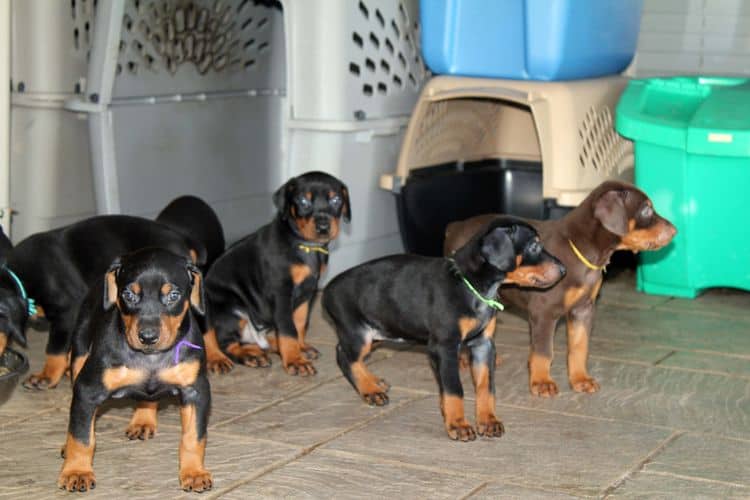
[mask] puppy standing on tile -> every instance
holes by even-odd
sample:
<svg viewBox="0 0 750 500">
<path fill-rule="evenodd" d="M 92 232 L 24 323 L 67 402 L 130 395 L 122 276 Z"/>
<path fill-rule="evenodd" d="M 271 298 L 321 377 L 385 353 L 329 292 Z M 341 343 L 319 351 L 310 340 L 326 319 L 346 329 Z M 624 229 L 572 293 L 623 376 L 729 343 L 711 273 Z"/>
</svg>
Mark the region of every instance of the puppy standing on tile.
<svg viewBox="0 0 750 500">
<path fill-rule="evenodd" d="M 179 395 L 182 432 L 179 448 L 179 479 L 182 489 L 200 492 L 212 488 L 211 474 L 203 467 L 211 389 L 207 378 L 203 338 L 194 315 L 204 315 L 204 295 L 200 270 L 189 260 L 165 250 L 147 248 L 126 255 L 114 261 L 104 276 L 89 291 L 80 309 L 73 342 L 72 358 L 73 398 L 71 404 L 67 438 L 63 449 L 64 461 L 58 480 L 58 486 L 69 491 L 86 491 L 94 488 L 96 484 L 93 467 L 95 444 L 95 420 L 98 407 L 109 398 L 131 398 L 153 402 L 170 395 Z"/>
<path fill-rule="evenodd" d="M 580 205 L 560 220 L 532 221 L 545 247 L 562 261 L 568 271 L 564 279 L 556 286 L 546 291 L 507 288 L 501 291 L 501 298 L 527 312 L 531 337 L 531 350 L 528 363 L 530 375 L 529 384 L 531 394 L 548 397 L 558 394 L 558 384 L 551 378 L 550 371 L 553 355 L 553 338 L 557 322 L 565 315 L 567 323 L 568 345 L 568 376 L 570 385 L 575 391 L 591 393 L 599 390 L 599 383 L 588 373 L 587 364 L 589 340 L 594 317 L 594 305 L 602 283 L 604 270 L 615 250 L 641 251 L 658 249 L 668 244 L 676 233 L 675 226 L 654 211 L 652 202 L 647 195 L 632 185 L 622 182 L 608 181 L 595 188 Z M 487 214 L 451 224 L 446 229 L 445 254 L 450 255 L 458 249 L 489 221 L 502 216 Z"/>
<path fill-rule="evenodd" d="M 272 196 L 278 212 L 273 221 L 229 248 L 213 265 L 206 278 L 206 287 L 209 306 L 209 327 L 214 330 L 221 348 L 235 360 L 248 366 L 265 367 L 270 365 L 268 351 L 279 352 L 284 370 L 291 375 L 309 376 L 316 373 L 312 360 L 318 358 L 318 351 L 305 341 L 311 306 L 318 287 L 318 281 L 328 262 L 328 244 L 339 235 L 340 219 L 350 222 L 351 210 L 348 189 L 339 179 L 322 172 L 310 172 L 289 180 Z M 275 338 L 266 338 L 267 332 L 275 332 Z"/>
<path fill-rule="evenodd" d="M 558 260 L 545 251 L 534 229 L 519 219 L 504 217 L 488 223 L 450 259 L 403 255 L 390 256 L 363 264 L 344 272 L 332 280 L 323 293 L 323 307 L 331 319 L 338 337 L 337 361 L 345 377 L 367 403 L 378 406 L 387 404 L 388 384 L 368 370 L 363 361 L 377 340 L 400 339 L 427 344 L 430 362 L 439 386 L 445 429 L 452 439 L 466 441 L 475 439 L 477 434 L 498 438 L 503 432 L 503 425 L 495 415 L 494 392 L 495 349 L 493 339 L 495 328 L 495 309 L 503 307 L 493 300 L 502 284 L 516 284 L 521 286 L 548 287 L 560 280 L 566 271 Z M 461 345 L 470 349 L 476 400 L 476 429 L 464 417 L 463 390 L 459 375 L 458 354 Z"/>
</svg>

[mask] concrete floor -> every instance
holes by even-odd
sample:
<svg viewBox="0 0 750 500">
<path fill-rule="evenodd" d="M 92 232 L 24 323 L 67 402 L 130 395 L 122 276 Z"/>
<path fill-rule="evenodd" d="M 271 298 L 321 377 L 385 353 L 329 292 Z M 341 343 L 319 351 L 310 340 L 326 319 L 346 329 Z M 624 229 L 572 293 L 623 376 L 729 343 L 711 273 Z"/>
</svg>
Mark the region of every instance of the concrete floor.
<svg viewBox="0 0 750 500">
<path fill-rule="evenodd" d="M 589 366 L 603 388 L 596 395 L 574 394 L 566 383 L 564 326 L 556 337 L 558 358 L 553 371 L 562 393 L 553 400 L 533 398 L 527 390 L 527 325 L 512 313 L 501 314 L 495 339 L 503 361 L 496 373 L 498 415 L 505 422 L 506 436 L 465 443 L 451 442 L 444 432 L 438 407 L 437 389 L 424 354 L 415 350 L 398 351 L 379 349 L 370 361 L 373 371 L 393 384 L 390 406 L 372 409 L 361 402 L 341 376 L 334 358 L 335 335 L 315 309 L 309 338 L 322 352 L 316 377 L 304 379 L 283 374 L 277 357 L 271 369 L 236 368 L 230 375 L 212 377 L 213 403 L 206 462 L 214 477 L 214 489 L 202 497 L 234 499 L 254 497 L 333 498 L 563 498 L 586 497 L 643 498 L 750 498 L 750 294 L 717 289 L 694 301 L 636 294 L 632 272 L 625 271 L 604 285 L 598 308 Z M 54 391 L 30 392 L 19 387 L 10 401 L 0 408 L 0 498 L 71 498 L 55 486 L 61 462 L 58 454 L 66 432 L 70 387 L 67 381 Z M 87 498 L 170 498 L 197 497 L 180 491 L 177 478 L 178 412 L 174 403 L 163 405 L 157 438 L 146 442 L 126 440 L 123 431 L 131 412 L 129 404 L 110 405 L 97 421 L 96 488 Z M 42 367 L 45 334 L 32 331 L 29 352 L 33 371 Z M 468 379 L 465 384 L 468 399 L 474 398 Z"/>
</svg>

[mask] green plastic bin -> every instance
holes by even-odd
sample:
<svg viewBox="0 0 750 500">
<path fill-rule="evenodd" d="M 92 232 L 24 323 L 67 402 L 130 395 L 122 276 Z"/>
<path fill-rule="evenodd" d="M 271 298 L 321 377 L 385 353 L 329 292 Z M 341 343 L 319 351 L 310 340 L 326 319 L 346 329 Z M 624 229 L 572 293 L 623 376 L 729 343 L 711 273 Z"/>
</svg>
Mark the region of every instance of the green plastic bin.
<svg viewBox="0 0 750 500">
<path fill-rule="evenodd" d="M 635 183 L 652 198 L 656 210 L 676 225 L 678 233 L 670 245 L 657 252 L 642 252 L 637 277 L 638 289 L 647 293 L 693 298 L 703 289 L 718 286 L 750 289 L 750 78 L 676 77 L 631 80 L 620 100 L 616 112 L 616 131 L 635 142 Z"/>
</svg>

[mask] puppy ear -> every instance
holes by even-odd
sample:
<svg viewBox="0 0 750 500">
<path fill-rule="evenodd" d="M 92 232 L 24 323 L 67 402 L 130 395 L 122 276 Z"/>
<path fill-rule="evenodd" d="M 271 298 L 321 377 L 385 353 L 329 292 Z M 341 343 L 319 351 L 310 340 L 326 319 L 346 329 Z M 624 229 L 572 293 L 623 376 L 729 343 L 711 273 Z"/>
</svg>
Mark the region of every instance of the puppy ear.
<svg viewBox="0 0 750 500">
<path fill-rule="evenodd" d="M 609 231 L 619 236 L 624 236 L 628 231 L 628 221 L 625 203 L 625 198 L 627 195 L 627 191 L 621 190 L 610 190 L 603 194 L 594 204 L 594 217 L 599 220 L 603 227 Z"/>
<path fill-rule="evenodd" d="M 287 218 L 289 207 L 289 194 L 296 189 L 296 177 L 289 180 L 276 191 L 273 196 L 273 202 L 280 214 L 281 213 L 283 218 Z"/>
<path fill-rule="evenodd" d="M 111 309 L 117 301 L 118 292 L 116 280 L 117 275 L 121 266 L 121 261 L 119 256 L 109 267 L 105 275 L 104 280 L 103 305 L 105 311 Z"/>
<path fill-rule="evenodd" d="M 187 269 L 191 279 L 191 284 L 190 303 L 195 312 L 202 316 L 205 315 L 205 296 L 203 284 L 203 277 L 201 272 L 198 267 L 191 263 L 187 263 Z"/>
<path fill-rule="evenodd" d="M 342 216 L 345 222 L 349 223 L 351 220 L 351 207 L 350 200 L 349 191 L 345 184 L 342 183 L 341 191 L 343 199 L 343 203 Z"/>
<path fill-rule="evenodd" d="M 505 272 L 512 271 L 515 267 L 515 252 L 513 243 L 508 233 L 515 230 L 515 225 L 510 228 L 497 227 L 489 231 L 486 235 L 482 237 L 480 244 L 480 254 L 489 264 L 498 269 Z"/>
</svg>

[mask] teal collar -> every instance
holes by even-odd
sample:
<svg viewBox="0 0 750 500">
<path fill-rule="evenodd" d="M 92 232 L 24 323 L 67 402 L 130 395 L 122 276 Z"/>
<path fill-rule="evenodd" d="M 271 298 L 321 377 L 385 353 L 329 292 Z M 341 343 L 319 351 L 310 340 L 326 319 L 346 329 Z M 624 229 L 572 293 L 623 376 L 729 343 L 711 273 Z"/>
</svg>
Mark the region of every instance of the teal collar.
<svg viewBox="0 0 750 500">
<path fill-rule="evenodd" d="M 20 279 L 11 269 L 4 265 L 4 269 L 13 280 L 18 288 L 22 298 L 27 304 L 27 311 L 29 316 L 35 315 L 37 311 L 34 299 L 29 298 L 25 289 Z"/>
<path fill-rule="evenodd" d="M 457 275 L 459 276 L 465 285 L 472 293 L 475 297 L 486 305 L 492 308 L 496 309 L 500 311 L 504 310 L 504 305 L 498 301 L 490 298 L 484 297 L 471 283 L 460 271 L 457 266 L 454 259 L 448 257 L 448 259 Z"/>
</svg>

